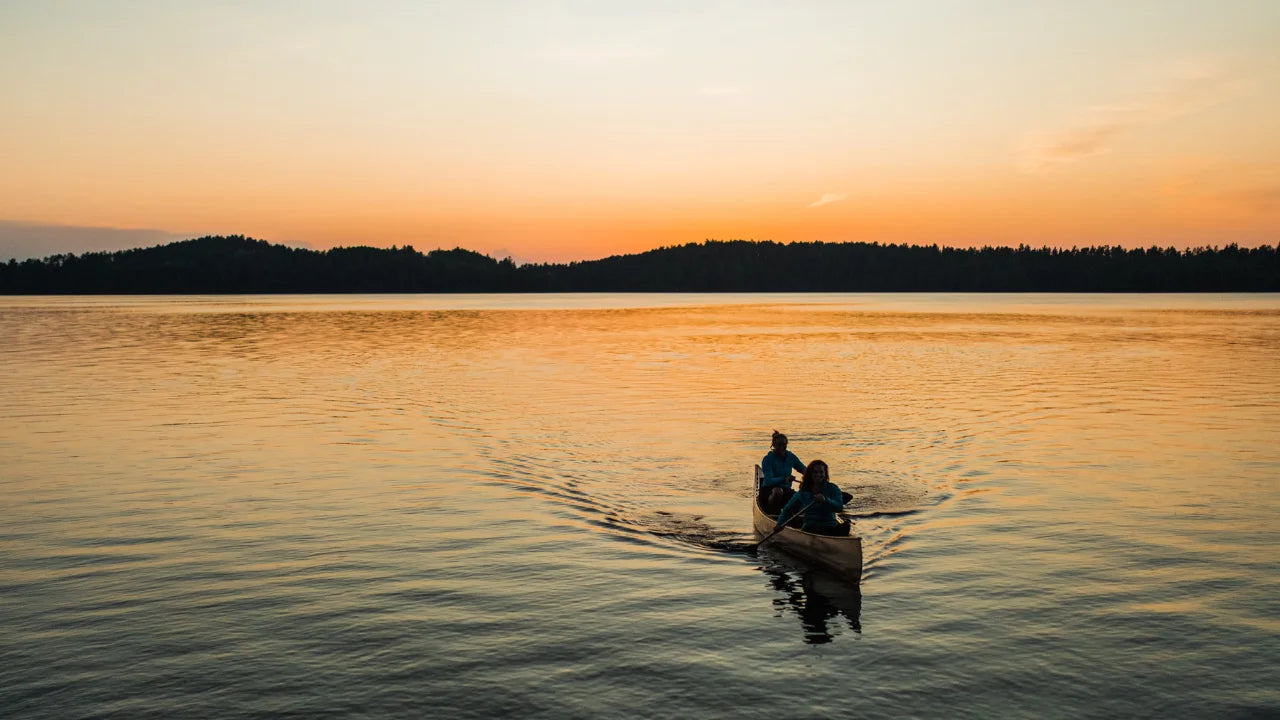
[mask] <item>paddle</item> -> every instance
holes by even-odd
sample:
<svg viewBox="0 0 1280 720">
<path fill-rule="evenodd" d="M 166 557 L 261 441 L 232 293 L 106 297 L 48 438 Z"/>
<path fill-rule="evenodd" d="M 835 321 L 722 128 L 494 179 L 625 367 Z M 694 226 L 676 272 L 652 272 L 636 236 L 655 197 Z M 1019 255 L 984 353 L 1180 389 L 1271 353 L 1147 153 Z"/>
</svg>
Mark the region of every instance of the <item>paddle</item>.
<svg viewBox="0 0 1280 720">
<path fill-rule="evenodd" d="M 784 522 L 766 536 L 759 542 L 750 547 L 752 552 L 757 551 L 763 543 L 767 541 L 782 530 L 788 525 Z M 788 519 L 788 522 L 800 516 L 817 502 L 818 498 L 816 497 L 803 508 Z"/>
</svg>

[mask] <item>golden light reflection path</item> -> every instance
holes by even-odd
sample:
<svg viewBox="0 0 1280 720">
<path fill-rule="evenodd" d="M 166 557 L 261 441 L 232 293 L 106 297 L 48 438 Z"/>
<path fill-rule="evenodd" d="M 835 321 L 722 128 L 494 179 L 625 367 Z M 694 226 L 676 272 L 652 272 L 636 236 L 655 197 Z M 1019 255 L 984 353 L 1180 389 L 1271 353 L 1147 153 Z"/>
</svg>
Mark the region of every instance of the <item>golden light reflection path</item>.
<svg viewBox="0 0 1280 720">
<path fill-rule="evenodd" d="M 1027 716 L 1268 714 L 1277 710 L 1280 494 L 1280 298 L 1273 296 L 825 295 L 545 295 L 533 296 L 273 296 L 0 298 L 0 487 L 8 509 L 0 520 L 0 703 L 16 716 L 140 714 L 223 716 L 263 713 L 493 716 L 785 716 L 799 707 L 814 714 Z M 750 555 L 749 482 L 774 427 L 786 431 L 801 459 L 826 459 L 839 486 L 852 493 L 867 560 L 860 592 L 778 554 Z"/>
</svg>

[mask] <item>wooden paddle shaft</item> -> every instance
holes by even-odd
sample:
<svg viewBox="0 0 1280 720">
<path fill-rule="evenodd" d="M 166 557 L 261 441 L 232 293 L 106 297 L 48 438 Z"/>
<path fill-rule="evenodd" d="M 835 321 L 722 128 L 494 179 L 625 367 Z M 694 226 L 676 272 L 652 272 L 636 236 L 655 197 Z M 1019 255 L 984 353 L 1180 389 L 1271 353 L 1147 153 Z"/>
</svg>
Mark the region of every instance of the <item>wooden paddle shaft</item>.
<svg viewBox="0 0 1280 720">
<path fill-rule="evenodd" d="M 758 549 L 765 542 L 787 527 L 786 522 L 783 522 L 764 538 L 755 545 Z M 817 502 L 818 498 L 815 497 L 803 508 L 792 516 L 788 521 L 793 520 L 801 515 Z"/>
</svg>

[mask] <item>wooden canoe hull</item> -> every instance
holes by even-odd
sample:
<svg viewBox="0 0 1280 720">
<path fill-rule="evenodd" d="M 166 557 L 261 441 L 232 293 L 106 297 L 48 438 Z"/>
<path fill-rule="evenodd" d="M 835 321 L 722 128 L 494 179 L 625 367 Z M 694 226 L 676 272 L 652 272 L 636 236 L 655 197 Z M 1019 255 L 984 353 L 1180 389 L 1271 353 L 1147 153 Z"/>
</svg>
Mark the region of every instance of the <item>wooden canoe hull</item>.
<svg viewBox="0 0 1280 720">
<path fill-rule="evenodd" d="M 797 529 L 787 527 L 771 538 L 767 544 L 776 544 L 780 549 L 833 571 L 854 583 L 860 582 L 862 571 L 862 539 L 854 535 L 846 537 L 836 537 L 807 533 Z M 764 513 L 755 500 L 757 493 L 752 493 L 753 528 L 763 538 L 775 529 L 775 520 Z M 758 465 L 756 471 L 756 488 L 763 473 Z"/>
</svg>

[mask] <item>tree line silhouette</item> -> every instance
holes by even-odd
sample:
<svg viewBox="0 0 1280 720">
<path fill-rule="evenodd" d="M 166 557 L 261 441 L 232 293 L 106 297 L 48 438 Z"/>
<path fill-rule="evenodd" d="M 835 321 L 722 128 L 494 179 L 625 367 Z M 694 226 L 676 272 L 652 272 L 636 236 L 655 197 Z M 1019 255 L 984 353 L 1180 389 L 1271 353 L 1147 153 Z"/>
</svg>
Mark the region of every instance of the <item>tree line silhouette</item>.
<svg viewBox="0 0 1280 720">
<path fill-rule="evenodd" d="M 241 236 L 209 236 L 148 248 L 52 256 L 0 264 L 0 294 L 305 293 L 600 292 L 910 291 L 985 292 L 1280 292 L 1280 245 L 1244 249 L 1234 244 L 1181 251 L 1171 248 L 1126 249 L 1119 247 L 1056 248 L 1008 247 L 959 248 L 891 244 L 712 240 L 589 261 L 522 265 L 459 248 L 421 253 L 410 246 L 390 248 L 346 247 L 321 251 L 283 246 Z"/>
</svg>

